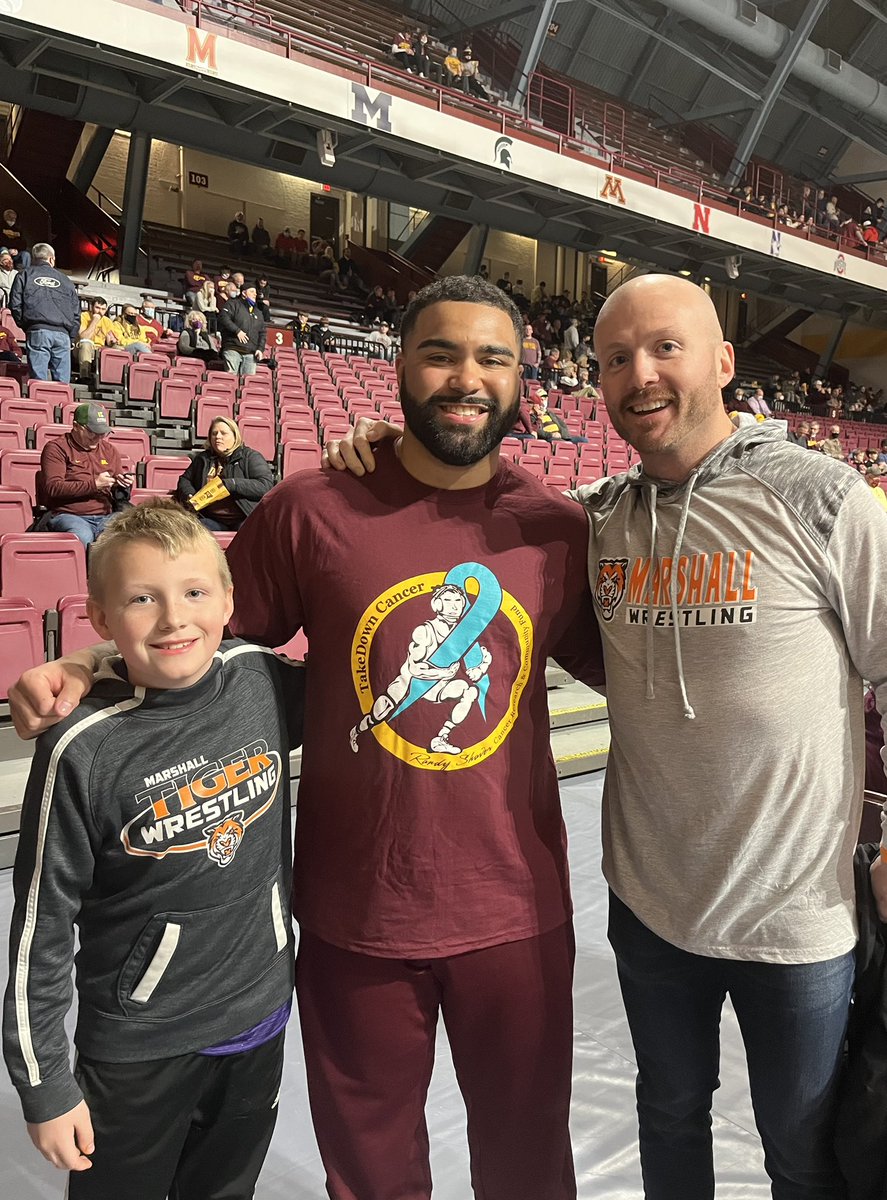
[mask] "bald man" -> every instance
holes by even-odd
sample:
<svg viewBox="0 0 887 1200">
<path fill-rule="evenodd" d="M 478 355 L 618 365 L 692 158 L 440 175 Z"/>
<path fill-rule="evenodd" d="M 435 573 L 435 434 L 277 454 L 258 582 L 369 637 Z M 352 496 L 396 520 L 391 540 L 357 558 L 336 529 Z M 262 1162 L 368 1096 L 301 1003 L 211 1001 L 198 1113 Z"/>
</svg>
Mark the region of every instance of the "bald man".
<svg viewBox="0 0 887 1200">
<path fill-rule="evenodd" d="M 707 294 L 685 280 L 653 275 L 627 282 L 604 303 L 594 333 L 602 387 L 613 426 L 641 454 L 642 466 L 578 490 L 591 522 L 589 573 L 604 637 L 612 744 L 604 789 L 604 870 L 611 889 L 610 933 L 638 1062 L 637 1094 L 643 1176 L 647 1200 L 710 1200 L 714 1193 L 710 1113 L 718 1078 L 720 1009 L 729 993 L 743 1033 L 755 1113 L 775 1200 L 838 1200 L 846 1195 L 832 1148 L 837 1084 L 847 1022 L 856 935 L 852 859 L 860 820 L 864 765 L 862 676 L 875 683 L 879 713 L 887 711 L 886 523 L 857 472 L 786 442 L 782 426 L 770 422 L 732 430 L 720 394 L 733 376 L 734 358 Z"/>
<path fill-rule="evenodd" d="M 845 1191 L 832 1148 L 837 1080 L 848 1014 L 856 934 L 852 859 L 860 816 L 864 763 L 862 676 L 876 684 L 879 712 L 887 708 L 887 591 L 887 524 L 857 472 L 787 442 L 782 422 L 733 429 L 720 395 L 734 375 L 734 357 L 707 294 L 684 279 L 652 275 L 631 280 L 607 299 L 596 324 L 595 345 L 608 412 L 617 432 L 641 453 L 642 466 L 577 491 L 591 521 L 589 573 L 605 649 L 611 746 L 604 791 L 604 871 L 611 888 L 610 934 L 637 1056 L 641 1156 L 646 1200 L 709 1200 L 715 1194 L 710 1111 L 718 1077 L 720 1009 L 729 993 L 744 1036 L 753 1102 L 775 1200 L 843 1200 Z M 328 446 L 332 466 L 372 470 L 371 442 L 396 431 L 379 423 L 357 427 L 354 442 Z M 887 913 L 887 863 L 871 874 L 879 901 Z"/>
</svg>

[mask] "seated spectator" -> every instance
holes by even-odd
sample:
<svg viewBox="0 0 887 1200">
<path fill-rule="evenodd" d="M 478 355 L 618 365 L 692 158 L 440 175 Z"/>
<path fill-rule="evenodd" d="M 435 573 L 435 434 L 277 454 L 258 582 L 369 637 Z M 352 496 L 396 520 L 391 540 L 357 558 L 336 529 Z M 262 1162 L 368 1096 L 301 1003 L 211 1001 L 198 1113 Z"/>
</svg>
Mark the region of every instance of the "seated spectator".
<svg viewBox="0 0 887 1200">
<path fill-rule="evenodd" d="M 228 291 L 227 291 L 231 276 L 230 268 L 224 267 L 220 272 L 215 281 L 217 304 L 220 306 L 225 303 L 228 297 Z"/>
<path fill-rule="evenodd" d="M 4 246 L 0 251 L 0 306 L 8 307 L 12 284 L 17 273 L 13 259 L 8 249 Z"/>
<path fill-rule="evenodd" d="M 204 271 L 201 259 L 195 259 L 190 269 L 185 272 L 185 299 L 189 309 L 196 309 L 196 300 L 197 294 L 202 288 L 208 277 Z"/>
<path fill-rule="evenodd" d="M 294 343 L 297 348 L 303 348 L 311 345 L 311 325 L 307 314 L 302 312 L 298 312 L 290 325 L 294 336 Z"/>
<path fill-rule="evenodd" d="M 290 228 L 288 225 L 277 237 L 275 241 L 275 254 L 279 264 L 289 267 L 294 266 L 295 243 L 296 239 L 293 236 Z"/>
<path fill-rule="evenodd" d="M 510 273 L 506 271 L 496 282 L 496 286 L 508 295 L 512 296 L 513 286 L 510 280 Z"/>
<path fill-rule="evenodd" d="M 368 291 L 367 286 L 360 275 L 352 259 L 350 247 L 346 246 L 338 262 L 338 268 L 340 279 L 344 280 L 346 287 L 365 295 Z"/>
<path fill-rule="evenodd" d="M 525 312 L 529 306 L 529 301 L 525 291 L 524 281 L 518 278 L 515 282 L 510 296 L 521 312 Z"/>
<path fill-rule="evenodd" d="M 866 245 L 862 227 L 859 224 L 853 217 L 849 217 L 840 224 L 840 236 L 841 240 L 856 248 Z"/>
<path fill-rule="evenodd" d="M 423 78 L 429 77 L 431 64 L 430 53 L 430 44 L 428 34 L 417 30 L 412 40 L 413 68 L 418 75 Z"/>
<path fill-rule="evenodd" d="M 443 64 L 447 82 L 449 86 L 456 88 L 462 86 L 463 64 L 456 46 L 451 46 Z"/>
<path fill-rule="evenodd" d="M 577 371 L 578 387 L 573 393 L 574 397 L 600 399 L 600 393 L 593 384 L 591 378 L 591 373 L 588 367 L 580 366 Z"/>
<path fill-rule="evenodd" d="M 387 322 L 382 321 L 377 328 L 373 329 L 367 337 L 366 342 L 376 356 L 386 359 L 390 358 L 393 342 L 390 332 L 390 327 Z"/>
<path fill-rule="evenodd" d="M 882 473 L 880 467 L 876 465 L 871 465 L 865 468 L 864 476 L 871 489 L 873 498 L 883 509 L 887 510 L 887 494 L 881 486 L 880 482 L 882 477 Z"/>
<path fill-rule="evenodd" d="M 533 290 L 531 296 L 531 301 L 534 306 L 547 304 L 549 300 L 546 283 L 542 280 Z"/>
<path fill-rule="evenodd" d="M 534 334 L 532 325 L 528 324 L 524 328 L 524 336 L 521 349 L 521 365 L 523 378 L 529 380 L 537 380 L 539 376 L 540 365 L 543 357 L 541 344 Z"/>
<path fill-rule="evenodd" d="M 255 375 L 256 363 L 262 359 L 266 338 L 266 325 L 256 302 L 256 290 L 254 286 L 243 284 L 240 295 L 231 297 L 219 312 L 222 355 L 228 370 L 239 375 Z"/>
<path fill-rule="evenodd" d="M 825 213 L 827 226 L 833 230 L 837 230 L 841 221 L 841 216 L 838 204 L 837 196 L 832 195 L 826 203 Z"/>
<path fill-rule="evenodd" d="M 197 454 L 178 480 L 176 498 L 194 510 L 202 524 L 211 531 L 236 531 L 274 484 L 271 467 L 259 452 L 245 445 L 238 425 L 230 418 L 220 416 L 212 419 L 204 450 Z M 222 485 L 220 498 L 207 500 L 201 493 L 213 480 Z"/>
<path fill-rule="evenodd" d="M 38 505 L 47 510 L 35 526 L 40 531 L 73 533 L 87 547 L 101 532 L 116 509 L 126 503 L 133 481 L 132 476 L 124 473 L 119 454 L 106 435 L 109 431 L 108 415 L 99 404 L 83 403 L 74 410 L 72 431 L 46 442 L 41 455 L 41 464 L 36 483 Z"/>
<path fill-rule="evenodd" d="M 327 244 L 324 248 L 321 258 L 320 268 L 318 276 L 318 282 L 324 284 L 328 289 L 330 295 L 334 295 L 347 289 L 348 285 L 340 274 L 339 267 L 332 246 Z"/>
<path fill-rule="evenodd" d="M 881 441 L 880 450 L 877 460 L 879 464 L 887 465 L 887 439 Z"/>
<path fill-rule="evenodd" d="M 262 275 L 256 279 L 256 302 L 262 314 L 264 320 L 268 325 L 271 320 L 271 312 L 270 308 L 271 294 L 271 287 L 266 276 Z"/>
<path fill-rule="evenodd" d="M 871 221 L 864 221 L 862 228 L 862 240 L 867 247 L 873 247 L 878 245 L 880 240 L 880 236 L 876 225 Z"/>
<path fill-rule="evenodd" d="M 328 316 L 324 316 L 310 329 L 310 343 L 312 347 L 324 353 L 332 353 L 336 351 L 336 345 L 335 336 L 329 326 L 329 320 Z"/>
<path fill-rule="evenodd" d="M 385 313 L 386 305 L 385 295 L 381 285 L 376 285 L 369 294 L 364 305 L 363 316 L 364 323 L 372 325 L 377 323 Z"/>
<path fill-rule="evenodd" d="M 764 396 L 763 388 L 757 387 L 752 394 L 746 400 L 750 412 L 755 415 L 760 415 L 766 418 L 772 417 L 772 412 Z"/>
<path fill-rule="evenodd" d="M 468 92 L 476 97 L 488 101 L 489 95 L 480 80 L 479 72 L 480 66 L 474 54 L 471 44 L 465 44 L 461 55 L 463 87 L 467 81 Z"/>
<path fill-rule="evenodd" d="M 271 251 L 271 242 L 270 233 L 265 229 L 263 218 L 258 217 L 252 231 L 251 240 L 251 250 L 258 257 L 264 259 L 270 257 Z"/>
<path fill-rule="evenodd" d="M 137 309 L 131 304 L 124 304 L 120 318 L 113 325 L 113 333 L 117 343 L 120 347 L 135 357 L 139 353 L 149 352 L 150 344 L 146 334 L 139 322 Z"/>
<path fill-rule="evenodd" d="M 0 362 L 7 362 L 22 363 L 24 357 L 21 349 L 14 336 L 5 328 L 0 327 Z"/>
<path fill-rule="evenodd" d="M 296 234 L 294 246 L 294 263 L 304 270 L 309 250 L 309 246 L 304 229 L 298 229 Z"/>
<path fill-rule="evenodd" d="M 197 294 L 194 310 L 204 315 L 207 329 L 211 332 L 217 332 L 219 304 L 217 290 L 217 284 L 208 279 Z M 227 301 L 227 293 L 224 298 L 223 303 Z M 227 280 L 223 281 L 227 290 Z"/>
<path fill-rule="evenodd" d="M 830 429 L 830 435 L 827 439 L 823 439 L 820 443 L 819 447 L 820 451 L 830 457 L 841 460 L 845 459 L 845 453 L 840 438 L 841 430 L 839 425 L 833 425 Z"/>
<path fill-rule="evenodd" d="M 543 391 L 537 391 L 535 400 L 532 406 L 532 415 L 537 437 L 550 442 L 565 440 L 571 440 L 569 432 L 562 416 L 549 410 L 547 393 Z"/>
<path fill-rule="evenodd" d="M 4 210 L 2 228 L 0 228 L 0 241 L 8 250 L 17 270 L 22 270 L 31 265 L 32 258 L 27 248 L 28 244 L 25 236 L 19 225 L 16 211 L 11 208 Z"/>
<path fill-rule="evenodd" d="M 156 317 L 155 301 L 150 298 L 144 298 L 138 314 L 138 323 L 145 339 L 151 347 L 163 337 L 163 328 L 160 322 Z M 207 284 L 212 287 L 212 281 L 207 279 Z"/>
<path fill-rule="evenodd" d="M 212 362 L 218 364 L 221 357 L 221 352 L 218 338 L 209 332 L 207 321 L 207 315 L 197 310 L 192 310 L 185 317 L 185 327 L 178 337 L 177 350 L 178 355 L 198 358 L 207 365 Z"/>
<path fill-rule="evenodd" d="M 81 311 L 80 322 L 80 330 L 77 345 L 78 366 L 81 377 L 87 375 L 92 368 L 98 349 L 106 346 L 111 347 L 117 344 L 113 323 L 107 315 L 108 309 L 108 301 L 101 297 L 94 297 L 89 310 Z"/>
<path fill-rule="evenodd" d="M 557 380 L 557 389 L 562 392 L 571 395 L 578 389 L 579 383 L 576 364 L 571 360 L 564 363 Z"/>
<path fill-rule="evenodd" d="M 391 54 L 397 64 L 404 70 L 411 73 L 414 63 L 414 57 L 411 36 L 405 31 L 399 31 L 391 42 Z"/>
<path fill-rule="evenodd" d="M 230 251 L 240 258 L 249 251 L 249 230 L 245 222 L 243 211 L 238 211 L 228 226 L 227 234 Z"/>
<path fill-rule="evenodd" d="M 388 287 L 385 292 L 385 296 L 384 319 L 387 320 L 392 329 L 398 330 L 403 311 L 398 302 L 394 287 Z"/>
<path fill-rule="evenodd" d="M 789 427 L 786 436 L 786 440 L 804 448 L 808 448 L 809 437 L 810 433 L 810 426 L 808 422 L 801 422 L 793 433 Z"/>
<path fill-rule="evenodd" d="M 553 387 L 555 383 L 561 367 L 560 360 L 560 349 L 553 345 L 543 359 L 540 375 L 540 379 L 546 388 Z"/>
</svg>

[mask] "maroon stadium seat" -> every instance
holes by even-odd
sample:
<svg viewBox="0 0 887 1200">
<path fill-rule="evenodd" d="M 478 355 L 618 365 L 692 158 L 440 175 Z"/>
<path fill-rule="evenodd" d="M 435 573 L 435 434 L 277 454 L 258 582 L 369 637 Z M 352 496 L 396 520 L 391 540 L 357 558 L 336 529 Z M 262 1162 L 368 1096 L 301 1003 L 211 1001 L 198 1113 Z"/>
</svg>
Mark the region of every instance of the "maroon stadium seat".
<svg viewBox="0 0 887 1200">
<path fill-rule="evenodd" d="M 75 398 L 72 385 L 58 382 L 30 379 L 28 383 L 28 399 L 46 403 L 52 408 Z"/>
<path fill-rule="evenodd" d="M 195 411 L 195 436 L 199 439 L 207 438 L 212 420 L 217 417 L 233 418 L 233 402 L 231 398 L 211 393 L 197 396 Z"/>
<path fill-rule="evenodd" d="M 32 521 L 32 503 L 30 497 L 26 491 L 19 487 L 0 485 L 0 535 L 7 533 L 23 533 L 30 525 Z"/>
<path fill-rule="evenodd" d="M 8 701 L 9 689 L 24 671 L 44 661 L 43 616 L 25 597 L 0 598 L 0 700 Z"/>
<path fill-rule="evenodd" d="M 18 380 L 12 377 L 0 377 L 0 399 L 13 398 L 21 397 L 21 391 Z"/>
<path fill-rule="evenodd" d="M 59 637 L 58 650 L 59 656 L 93 645 L 99 640 L 99 636 L 94 629 L 87 615 L 86 602 L 87 598 L 85 594 L 64 596 L 58 601 L 59 623 Z"/>
<path fill-rule="evenodd" d="M 284 655 L 288 658 L 299 661 L 303 660 L 307 657 L 308 651 L 308 643 L 304 633 L 300 630 L 292 639 L 284 645 L 276 648 L 277 652 Z"/>
<path fill-rule="evenodd" d="M 149 434 L 144 430 L 117 426 L 110 429 L 108 439 L 117 451 L 122 459 L 126 470 L 133 470 L 136 463 L 150 456 L 150 441 Z"/>
<path fill-rule="evenodd" d="M 212 531 L 212 536 L 225 551 L 236 535 L 236 531 Z"/>
<path fill-rule="evenodd" d="M 0 535 L 0 594 L 7 596 L 27 596 L 39 612 L 55 608 L 60 596 L 77 593 L 85 593 L 87 589 L 85 548 L 75 535 L 70 533 L 24 533 Z"/>
<path fill-rule="evenodd" d="M 4 398 L 0 403 L 0 421 L 18 424 L 24 429 L 54 422 L 55 418 L 55 402 L 43 399 Z"/>
<path fill-rule="evenodd" d="M 33 505 L 36 501 L 36 475 L 40 468 L 40 452 L 33 450 L 0 450 L 0 485 L 7 485 L 19 487 L 27 493 Z"/>
<path fill-rule="evenodd" d="M 244 443 L 261 454 L 269 463 L 275 460 L 277 445 L 275 435 L 275 427 L 273 415 L 264 415 L 248 414 L 240 419 L 239 425 Z"/>
<path fill-rule="evenodd" d="M 193 379 L 187 380 L 179 377 L 162 379 L 160 383 L 158 416 L 159 420 L 184 422 L 190 421 L 192 405 L 196 391 L 196 383 Z"/>
<path fill-rule="evenodd" d="M 151 499 L 157 498 L 166 500 L 170 497 L 168 490 L 161 488 L 147 488 L 133 487 L 130 498 L 133 505 L 146 502 Z"/>
<path fill-rule="evenodd" d="M 108 347 L 102 347 L 99 353 L 99 369 L 98 376 L 100 384 L 121 385 L 126 375 L 127 369 L 133 362 L 132 356 L 124 350 Z"/>
<path fill-rule="evenodd" d="M 71 424 L 54 423 L 50 424 L 43 424 L 36 427 L 35 431 L 34 448 L 41 452 L 47 442 L 64 435 L 70 431 L 72 427 Z"/>
<path fill-rule="evenodd" d="M 319 445 L 309 446 L 294 443 L 286 443 L 283 447 L 281 476 L 285 478 L 301 470 L 319 468 L 321 459 L 321 450 Z"/>
<path fill-rule="evenodd" d="M 161 380 L 164 368 L 163 358 L 153 356 L 146 361 L 144 356 L 131 365 L 128 374 L 128 395 L 131 400 L 142 401 L 154 400 L 156 384 Z"/>
<path fill-rule="evenodd" d="M 16 422 L 0 422 L 0 450 L 11 449 L 25 449 L 25 430 Z"/>
<path fill-rule="evenodd" d="M 175 490 L 180 476 L 191 463 L 190 457 L 182 456 L 150 455 L 145 460 L 145 487 L 149 489 L 164 489 L 170 493 Z"/>
</svg>

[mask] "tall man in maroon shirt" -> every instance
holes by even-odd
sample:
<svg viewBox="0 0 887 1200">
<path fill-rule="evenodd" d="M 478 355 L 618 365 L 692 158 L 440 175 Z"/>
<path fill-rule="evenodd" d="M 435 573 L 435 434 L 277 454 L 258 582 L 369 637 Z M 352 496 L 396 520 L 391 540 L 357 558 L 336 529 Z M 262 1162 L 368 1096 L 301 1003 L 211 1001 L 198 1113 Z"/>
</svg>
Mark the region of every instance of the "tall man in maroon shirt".
<svg viewBox="0 0 887 1200">
<path fill-rule="evenodd" d="M 545 667 L 549 655 L 591 684 L 603 679 L 601 648 L 586 579 L 588 530 L 584 511 L 499 456 L 499 444 L 514 422 L 520 398 L 521 315 L 504 292 L 474 277 L 439 279 L 419 294 L 404 318 L 398 376 L 406 429 L 400 447 L 382 446 L 373 472 L 363 477 L 301 472 L 274 488 L 241 528 L 229 551 L 236 592 L 235 633 L 279 646 L 303 626 L 311 646 L 295 848 L 293 909 L 300 926 L 297 986 L 312 1115 L 332 1200 L 429 1200 L 431 1184 L 424 1106 L 433 1064 L 436 1024 L 442 1014 L 467 1111 L 473 1188 L 479 1200 L 573 1200 L 576 1192 L 568 1125 L 571 1083 L 573 936 L 564 826 L 549 738 Z M 458 737 L 450 736 L 455 705 L 470 696 L 459 712 Z M 42 679 L 56 680 L 58 663 L 39 671 Z"/>
</svg>

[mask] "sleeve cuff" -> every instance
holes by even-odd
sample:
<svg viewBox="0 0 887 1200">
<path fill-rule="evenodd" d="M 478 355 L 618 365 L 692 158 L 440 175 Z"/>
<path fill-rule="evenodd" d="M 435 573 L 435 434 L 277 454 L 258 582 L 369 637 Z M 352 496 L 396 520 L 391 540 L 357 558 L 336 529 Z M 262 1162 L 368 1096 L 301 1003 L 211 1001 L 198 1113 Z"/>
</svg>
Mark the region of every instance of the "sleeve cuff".
<svg viewBox="0 0 887 1200">
<path fill-rule="evenodd" d="M 52 1120 L 72 1110 L 84 1097 L 71 1072 L 67 1070 L 64 1074 L 46 1081 L 35 1087 L 29 1086 L 18 1090 L 25 1121 L 29 1123 L 39 1123 Z"/>
</svg>

